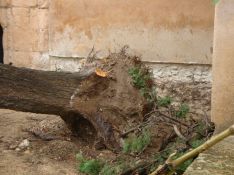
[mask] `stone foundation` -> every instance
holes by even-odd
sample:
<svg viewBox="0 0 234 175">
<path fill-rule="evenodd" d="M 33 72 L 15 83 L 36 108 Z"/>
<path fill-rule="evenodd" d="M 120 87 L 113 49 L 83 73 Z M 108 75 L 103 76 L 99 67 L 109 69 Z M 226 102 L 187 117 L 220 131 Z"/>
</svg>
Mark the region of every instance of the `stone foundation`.
<svg viewBox="0 0 234 175">
<path fill-rule="evenodd" d="M 190 106 L 191 112 L 195 112 L 203 116 L 205 115 L 210 116 L 211 104 L 211 78 L 212 80 L 211 71 L 211 66 L 207 65 L 195 65 L 173 64 L 151 64 L 151 65 L 156 82 L 157 86 L 157 92 L 159 96 L 164 96 L 168 95 L 168 96 L 172 97 L 174 103 L 185 103 Z"/>
</svg>

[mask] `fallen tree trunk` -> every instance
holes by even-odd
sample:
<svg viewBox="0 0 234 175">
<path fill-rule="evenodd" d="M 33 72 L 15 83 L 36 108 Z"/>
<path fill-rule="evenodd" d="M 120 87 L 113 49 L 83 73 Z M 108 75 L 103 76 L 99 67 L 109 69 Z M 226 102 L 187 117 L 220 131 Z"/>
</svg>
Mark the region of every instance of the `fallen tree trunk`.
<svg viewBox="0 0 234 175">
<path fill-rule="evenodd" d="M 0 64 L 0 107 L 20 111 L 47 114 L 63 115 L 72 109 L 69 105 L 70 100 L 73 93 L 79 87 L 81 80 L 87 77 L 83 75 L 69 73 L 42 71 L 34 70 L 22 68 L 18 68 L 8 65 L 4 65 Z"/>
<path fill-rule="evenodd" d="M 10 109 L 20 111 L 47 114 L 53 114 L 61 116 L 74 133 L 77 131 L 77 126 L 81 127 L 80 121 L 85 119 L 90 123 L 96 131 L 98 137 L 102 139 L 106 147 L 113 150 L 119 150 L 120 146 L 119 139 L 122 131 L 126 129 L 129 124 L 129 119 L 137 124 L 143 120 L 142 117 L 145 107 L 145 100 L 136 88 L 133 87 L 131 83 L 131 78 L 128 73 L 129 66 L 134 66 L 135 63 L 131 59 L 123 57 L 122 59 L 111 58 L 101 65 L 106 72 L 111 72 L 109 77 L 99 76 L 93 71 L 87 70 L 80 73 L 75 73 L 57 72 L 34 70 L 23 68 L 18 68 L 8 65 L 0 65 L 0 108 Z"/>
</svg>

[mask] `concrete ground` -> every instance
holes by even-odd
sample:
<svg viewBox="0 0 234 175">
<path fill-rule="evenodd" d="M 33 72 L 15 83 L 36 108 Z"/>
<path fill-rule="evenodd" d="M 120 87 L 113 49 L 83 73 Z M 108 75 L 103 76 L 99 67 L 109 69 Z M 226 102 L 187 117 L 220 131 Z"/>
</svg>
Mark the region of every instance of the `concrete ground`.
<svg viewBox="0 0 234 175">
<path fill-rule="evenodd" d="M 226 139 L 213 147 L 209 150 L 199 155 L 199 156 L 187 170 L 185 174 L 186 175 L 234 175 L 234 136 L 233 136 Z"/>
</svg>

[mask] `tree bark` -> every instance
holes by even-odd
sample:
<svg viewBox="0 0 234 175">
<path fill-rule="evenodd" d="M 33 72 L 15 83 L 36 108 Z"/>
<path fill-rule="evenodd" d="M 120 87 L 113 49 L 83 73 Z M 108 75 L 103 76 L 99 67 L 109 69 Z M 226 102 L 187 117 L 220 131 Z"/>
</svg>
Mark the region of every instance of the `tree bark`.
<svg viewBox="0 0 234 175">
<path fill-rule="evenodd" d="M 112 125 L 105 120 L 98 112 L 93 114 L 83 111 L 77 106 L 73 104 L 74 96 L 77 95 L 79 87 L 82 81 L 88 78 L 88 77 L 95 76 L 92 71 L 88 71 L 79 73 L 72 73 L 60 72 L 44 71 L 13 67 L 14 66 L 0 64 L 0 108 L 10 109 L 18 111 L 38 113 L 45 114 L 53 114 L 61 116 L 64 121 L 68 124 L 71 129 L 75 132 L 77 126 L 82 118 L 83 119 L 88 120 L 93 126 L 97 132 L 99 137 L 103 138 L 105 145 L 109 148 L 113 150 L 119 150 L 119 145 L 114 136 Z"/>
</svg>

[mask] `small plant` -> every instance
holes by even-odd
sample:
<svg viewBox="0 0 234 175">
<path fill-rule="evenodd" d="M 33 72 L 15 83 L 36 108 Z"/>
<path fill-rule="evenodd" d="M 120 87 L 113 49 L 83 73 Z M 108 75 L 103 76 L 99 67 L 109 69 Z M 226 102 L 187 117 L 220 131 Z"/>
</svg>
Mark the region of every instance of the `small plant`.
<svg viewBox="0 0 234 175">
<path fill-rule="evenodd" d="M 103 175 L 117 175 L 118 173 L 117 167 L 105 164 L 100 173 L 98 174 Z"/>
<path fill-rule="evenodd" d="M 204 143 L 206 141 L 202 139 L 196 139 L 190 142 L 192 143 L 190 144 L 192 147 L 194 149 L 198 147 Z"/>
<path fill-rule="evenodd" d="M 129 163 L 132 163 L 130 162 L 126 163 L 125 161 L 119 161 L 115 163 L 108 163 L 102 160 L 94 159 L 88 159 L 83 157 L 82 153 L 80 153 L 76 155 L 77 162 L 78 160 L 79 162 L 78 171 L 85 174 L 90 175 L 116 175 L 121 174 L 122 171 L 128 168 L 129 168 Z"/>
<path fill-rule="evenodd" d="M 134 86 L 139 89 L 145 88 L 147 86 L 147 82 L 149 79 L 150 78 L 148 74 L 147 74 L 142 71 L 141 70 L 141 69 L 137 67 L 133 67 L 135 68 L 132 68 L 129 70 L 129 74 L 132 78 Z"/>
<path fill-rule="evenodd" d="M 190 109 L 188 105 L 186 104 L 182 104 L 179 109 L 180 110 L 176 111 L 176 117 L 181 118 L 185 118 L 188 113 Z"/>
<path fill-rule="evenodd" d="M 125 140 L 123 148 L 123 152 L 126 153 L 139 153 L 143 151 L 150 143 L 151 139 L 151 136 L 149 132 L 150 131 L 144 130 L 142 134 L 141 135 L 137 137 L 138 136 L 133 136 L 133 137 L 126 140 Z"/>
<path fill-rule="evenodd" d="M 140 89 L 140 91 L 141 95 L 145 97 L 147 101 L 147 102 L 152 103 L 153 103 L 157 100 L 157 96 L 155 88 L 149 89 L 151 88 L 144 88 Z"/>
<path fill-rule="evenodd" d="M 183 174 L 186 170 L 191 164 L 193 161 L 193 159 L 190 159 L 186 161 L 182 164 L 176 168 L 177 175 L 178 174 Z M 183 152 L 179 153 L 178 153 L 172 158 L 176 159 L 180 157 L 186 153 L 185 151 L 185 153 Z"/>
<path fill-rule="evenodd" d="M 151 75 L 150 71 L 146 68 L 136 67 L 132 67 L 134 68 L 129 69 L 129 75 L 131 76 L 132 80 L 134 86 L 139 89 L 142 96 L 145 97 L 148 102 L 151 103 L 155 102 L 157 98 L 156 93 L 156 89 L 153 85 L 152 75 Z"/>
<path fill-rule="evenodd" d="M 158 97 L 157 102 L 158 106 L 162 107 L 166 107 L 170 105 L 171 105 L 172 101 L 172 98 L 168 96 L 164 97 Z"/>
<path fill-rule="evenodd" d="M 77 160 L 81 163 L 80 164 L 78 168 L 81 173 L 84 173 L 90 175 L 95 175 L 99 174 L 104 165 L 105 164 L 100 161 L 101 160 L 93 159 L 85 159 L 81 153 L 80 153 L 76 155 Z"/>
</svg>

